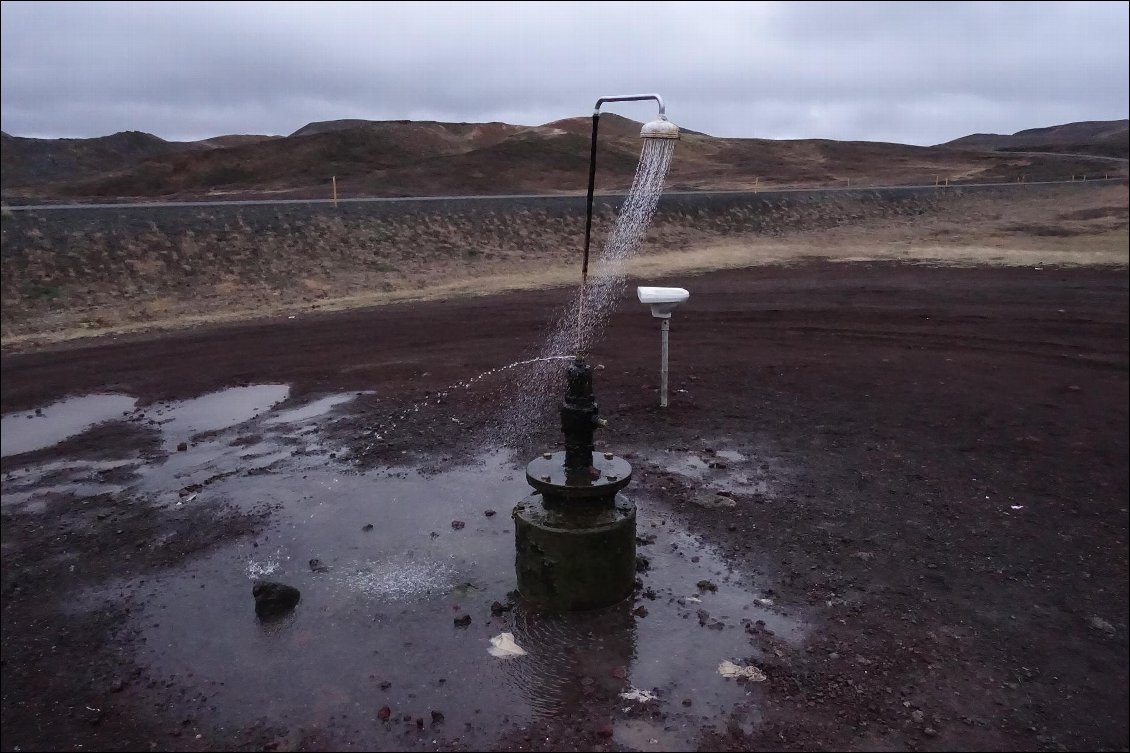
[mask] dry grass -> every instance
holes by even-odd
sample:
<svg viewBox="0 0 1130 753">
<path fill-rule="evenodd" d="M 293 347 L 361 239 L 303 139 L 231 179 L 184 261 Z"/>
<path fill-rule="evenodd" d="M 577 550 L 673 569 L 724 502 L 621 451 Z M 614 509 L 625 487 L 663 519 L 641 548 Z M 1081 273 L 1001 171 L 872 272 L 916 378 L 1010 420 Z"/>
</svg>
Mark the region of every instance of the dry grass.
<svg viewBox="0 0 1130 753">
<path fill-rule="evenodd" d="M 1063 196 L 1026 200 L 996 198 L 965 201 L 921 217 L 863 221 L 827 230 L 804 231 L 770 238 L 753 235 L 718 237 L 689 228 L 678 248 L 671 250 L 646 249 L 626 267 L 631 280 L 645 280 L 727 269 L 822 259 L 837 261 L 892 261 L 955 265 L 1051 266 L 1056 265 L 1127 265 L 1130 260 L 1130 236 L 1127 231 L 1127 193 L 1124 186 L 1112 186 L 1106 189 L 1083 192 L 1066 201 Z M 437 267 L 421 263 L 399 274 L 383 288 L 345 294 L 333 277 L 299 280 L 298 289 L 317 298 L 280 295 L 277 291 L 257 290 L 226 282 L 211 287 L 211 309 L 202 310 L 192 295 L 132 302 L 99 309 L 91 319 L 76 327 L 74 313 L 60 314 L 58 321 L 40 320 L 37 333 L 8 335 L 0 343 L 5 349 L 18 350 L 85 337 L 183 328 L 320 311 L 333 311 L 405 302 L 491 295 L 512 291 L 570 286 L 577 282 L 577 266 L 560 257 L 524 254 L 463 263 L 439 262 Z M 145 320 L 136 320 L 139 307 Z"/>
</svg>

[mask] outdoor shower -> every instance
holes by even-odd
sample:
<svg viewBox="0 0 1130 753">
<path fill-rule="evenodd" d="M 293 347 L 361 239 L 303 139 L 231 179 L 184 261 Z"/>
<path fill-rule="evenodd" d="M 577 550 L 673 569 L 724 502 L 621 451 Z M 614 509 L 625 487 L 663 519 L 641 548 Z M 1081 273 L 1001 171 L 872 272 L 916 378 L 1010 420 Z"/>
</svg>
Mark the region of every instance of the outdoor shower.
<svg viewBox="0 0 1130 753">
<path fill-rule="evenodd" d="M 578 297 L 574 347 L 575 359 L 566 371 L 567 392 L 559 411 L 565 451 L 544 453 L 526 466 L 526 479 L 535 491 L 514 508 L 518 590 L 531 604 L 551 612 L 603 607 L 619 602 L 632 592 L 636 570 L 636 506 L 617 493 L 631 482 L 631 464 L 609 452 L 594 452 L 594 431 L 604 425 L 593 390 L 593 369 L 585 360 L 586 335 L 598 327 L 623 282 L 622 262 L 638 248 L 644 232 L 654 213 L 679 130 L 666 119 L 663 100 L 657 93 L 600 97 L 594 107 L 580 291 Z M 659 105 L 659 119 L 644 124 L 640 135 L 644 141 L 637 173 L 601 255 L 607 271 L 590 299 L 588 287 L 591 236 L 600 109 L 605 102 L 655 100 Z"/>
</svg>

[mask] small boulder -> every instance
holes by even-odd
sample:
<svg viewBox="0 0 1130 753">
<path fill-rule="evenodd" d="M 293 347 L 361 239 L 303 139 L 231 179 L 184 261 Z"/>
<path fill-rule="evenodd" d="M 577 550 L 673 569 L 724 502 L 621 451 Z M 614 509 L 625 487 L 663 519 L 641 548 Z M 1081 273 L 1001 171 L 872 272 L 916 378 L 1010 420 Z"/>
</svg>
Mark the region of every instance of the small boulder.
<svg viewBox="0 0 1130 753">
<path fill-rule="evenodd" d="M 291 612 L 300 600 L 300 591 L 296 588 L 285 584 L 274 582 L 261 582 L 254 585 L 253 592 L 256 613 L 260 619 L 270 619 L 279 617 Z"/>
</svg>

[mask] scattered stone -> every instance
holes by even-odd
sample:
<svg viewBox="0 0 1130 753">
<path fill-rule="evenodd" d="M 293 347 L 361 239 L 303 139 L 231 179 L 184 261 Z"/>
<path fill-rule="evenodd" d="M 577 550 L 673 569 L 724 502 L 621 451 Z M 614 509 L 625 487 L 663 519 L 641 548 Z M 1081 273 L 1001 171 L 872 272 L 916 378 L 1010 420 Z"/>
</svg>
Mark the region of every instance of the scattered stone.
<svg viewBox="0 0 1130 753">
<path fill-rule="evenodd" d="M 648 610 L 642 605 L 635 608 L 632 612 L 635 616 L 642 618 L 648 616 Z"/>
<path fill-rule="evenodd" d="M 718 667 L 718 673 L 726 678 L 739 679 L 744 679 L 755 682 L 762 682 L 768 679 L 765 673 L 755 666 L 740 666 L 728 660 L 724 660 Z"/>
<path fill-rule="evenodd" d="M 636 556 L 636 572 L 644 572 L 650 569 L 650 563 L 649 559 L 643 556 Z"/>
<path fill-rule="evenodd" d="M 717 592 L 717 587 L 714 583 L 709 580 L 700 580 L 696 585 L 699 590 L 705 592 L 707 591 L 712 592 Z"/>
<path fill-rule="evenodd" d="M 315 572 L 327 572 L 330 568 L 319 559 L 317 558 L 312 558 L 308 563 L 311 570 Z"/>
<path fill-rule="evenodd" d="M 658 696 L 653 692 L 639 689 L 631 686 L 630 689 L 620 693 L 620 698 L 627 700 L 636 701 L 642 703 L 658 700 Z"/>
<path fill-rule="evenodd" d="M 498 601 L 493 601 L 490 607 L 491 615 L 497 616 L 510 611 L 513 609 L 513 604 L 508 603 L 504 604 Z"/>
<path fill-rule="evenodd" d="M 691 699 L 687 698 L 682 700 L 682 705 L 686 707 L 690 707 L 693 703 Z"/>
<path fill-rule="evenodd" d="M 177 451 L 182 452 L 187 451 L 188 447 L 187 442 L 180 442 L 177 446 Z"/>
<path fill-rule="evenodd" d="M 418 729 L 423 729 L 424 725 L 424 720 L 422 717 L 418 717 L 417 719 L 416 717 L 416 725 Z"/>
<path fill-rule="evenodd" d="M 458 520 L 452 520 L 451 525 L 452 529 L 457 530 L 462 530 L 465 526 L 465 522 Z"/>
<path fill-rule="evenodd" d="M 922 732 L 928 737 L 933 737 L 937 736 L 938 732 L 934 728 L 930 727 L 926 727 Z"/>
<path fill-rule="evenodd" d="M 642 535 L 636 535 L 636 543 L 639 545 L 649 545 L 655 543 L 657 537 L 653 534 L 646 534 Z"/>
<path fill-rule="evenodd" d="M 443 722 L 445 718 L 443 713 L 437 710 L 430 711 L 430 713 L 433 724 L 439 724 Z"/>
<path fill-rule="evenodd" d="M 732 508 L 736 506 L 736 501 L 728 497 L 723 496 L 713 491 L 708 490 L 699 493 L 691 497 L 691 502 L 699 506 L 707 509 Z"/>
<path fill-rule="evenodd" d="M 387 706 L 382 706 L 377 713 L 378 718 L 382 721 L 388 721 L 391 716 L 391 709 Z"/>
<path fill-rule="evenodd" d="M 1107 634 L 1108 635 L 1113 635 L 1116 631 L 1114 626 L 1109 622 L 1096 615 L 1090 618 L 1089 622 L 1090 626 Z"/>
<path fill-rule="evenodd" d="M 489 518 L 494 516 L 497 514 L 495 510 L 489 509 L 484 511 L 484 515 Z"/>
<path fill-rule="evenodd" d="M 454 618 L 454 623 L 456 627 L 466 627 L 470 625 L 472 620 L 471 615 L 464 614 Z"/>
<path fill-rule="evenodd" d="M 374 525 L 370 523 L 369 524 L 365 524 L 361 529 L 365 532 L 369 532 L 373 530 L 374 529 Z"/>
<path fill-rule="evenodd" d="M 269 619 L 281 616 L 292 611 L 299 601 L 301 592 L 296 588 L 285 584 L 274 582 L 259 582 L 252 587 L 256 613 L 260 619 Z"/>
<path fill-rule="evenodd" d="M 491 646 L 487 649 L 489 654 L 497 658 L 507 658 L 527 655 L 526 651 L 516 644 L 512 633 L 504 632 L 490 639 Z"/>
<path fill-rule="evenodd" d="M 914 710 L 911 715 L 912 721 L 918 724 L 924 723 L 925 718 L 925 714 L 920 710 Z"/>
<path fill-rule="evenodd" d="M 378 686 L 383 690 L 388 690 L 392 685 L 391 681 L 384 680 Z"/>
</svg>

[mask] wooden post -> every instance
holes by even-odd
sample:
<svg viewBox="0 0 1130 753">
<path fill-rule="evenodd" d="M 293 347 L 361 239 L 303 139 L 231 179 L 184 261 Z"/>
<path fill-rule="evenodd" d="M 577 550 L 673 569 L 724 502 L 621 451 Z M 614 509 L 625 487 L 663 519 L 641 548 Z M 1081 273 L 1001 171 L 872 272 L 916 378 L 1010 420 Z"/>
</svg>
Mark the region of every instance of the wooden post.
<svg viewBox="0 0 1130 753">
<path fill-rule="evenodd" d="M 660 406 L 664 408 L 668 407 L 668 354 L 669 330 L 670 318 L 665 318 L 661 320 L 661 375 Z"/>
<path fill-rule="evenodd" d="M 331 177 L 332 183 L 332 192 L 334 207 L 337 208 L 337 196 L 336 179 L 336 175 Z"/>
</svg>

